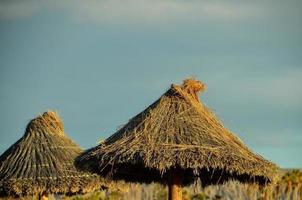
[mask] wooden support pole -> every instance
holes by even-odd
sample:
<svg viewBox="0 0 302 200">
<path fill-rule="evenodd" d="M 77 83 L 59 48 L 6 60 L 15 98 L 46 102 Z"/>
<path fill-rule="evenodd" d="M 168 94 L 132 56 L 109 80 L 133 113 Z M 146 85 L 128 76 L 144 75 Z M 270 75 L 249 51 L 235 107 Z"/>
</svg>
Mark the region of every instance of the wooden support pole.
<svg viewBox="0 0 302 200">
<path fill-rule="evenodd" d="M 46 192 L 42 192 L 44 193 L 38 195 L 38 199 L 41 200 L 48 200 L 48 196 Z"/>
<path fill-rule="evenodd" d="M 169 184 L 169 200 L 182 200 L 182 189 L 181 187 L 182 177 L 181 173 L 177 170 L 171 170 Z"/>
</svg>

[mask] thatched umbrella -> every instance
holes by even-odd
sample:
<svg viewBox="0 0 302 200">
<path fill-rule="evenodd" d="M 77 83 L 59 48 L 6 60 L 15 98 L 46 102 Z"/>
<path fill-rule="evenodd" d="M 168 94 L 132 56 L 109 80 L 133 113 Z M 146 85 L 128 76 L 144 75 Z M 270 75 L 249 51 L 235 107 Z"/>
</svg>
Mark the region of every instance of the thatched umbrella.
<svg viewBox="0 0 302 200">
<path fill-rule="evenodd" d="M 123 179 L 127 181 L 150 182 L 154 181 L 169 184 L 169 199 L 181 199 L 181 185 L 186 185 L 190 184 L 199 177 L 203 185 L 222 183 L 230 179 L 236 179 L 242 182 L 249 182 L 258 183 L 263 185 L 274 181 L 276 176 L 275 172 L 277 168 L 274 164 L 264 159 L 259 155 L 252 153 L 243 143 L 239 138 L 234 135 L 227 129 L 223 125 L 211 111 L 199 100 L 197 92 L 205 90 L 205 85 L 198 81 L 192 79 L 188 79 L 180 86 L 174 85 L 156 101 L 150 106 L 133 118 L 123 127 L 97 147 L 91 149 L 81 156 L 78 163 L 81 166 L 97 172 L 103 175 L 109 176 L 114 179 Z"/>
<path fill-rule="evenodd" d="M 77 193 L 86 193 L 101 188 L 102 184 L 98 175 L 79 171 L 74 165 L 75 158 L 82 152 L 81 148 L 64 134 L 63 124 L 59 117 L 55 112 L 50 111 L 30 121 L 26 129 L 24 136 L 21 138 L 0 156 L 0 171 L 1 189 L 2 195 L 16 196 L 35 195 L 40 195 L 44 193 L 70 194 Z"/>
</svg>

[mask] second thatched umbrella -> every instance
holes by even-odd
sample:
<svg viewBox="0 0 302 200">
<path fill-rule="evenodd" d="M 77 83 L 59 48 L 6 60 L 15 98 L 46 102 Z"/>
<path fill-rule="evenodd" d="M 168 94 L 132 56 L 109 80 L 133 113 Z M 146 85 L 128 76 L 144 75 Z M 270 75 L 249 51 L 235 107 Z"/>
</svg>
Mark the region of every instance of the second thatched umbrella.
<svg viewBox="0 0 302 200">
<path fill-rule="evenodd" d="M 0 184 L 2 195 L 11 196 L 17 196 L 36 195 L 46 193 L 68 194 L 89 192 L 100 188 L 103 184 L 98 176 L 99 175 L 79 171 L 74 165 L 75 158 L 82 152 L 81 148 L 64 134 L 63 124 L 59 117 L 55 112 L 50 111 L 30 121 L 26 129 L 24 136 L 20 139 L 0 156 Z"/>
<path fill-rule="evenodd" d="M 253 153 L 247 148 L 239 138 L 234 135 L 227 129 L 223 125 L 209 109 L 201 103 L 196 92 L 205 90 L 205 85 L 198 81 L 192 79 L 188 79 L 180 86 L 174 85 L 155 102 L 142 112 L 130 120 L 127 124 L 98 146 L 88 151 L 79 158 L 79 164 L 83 167 L 111 177 L 115 179 L 123 179 L 127 181 L 150 182 L 154 182 L 168 183 L 169 187 L 169 199 L 181 199 L 181 186 L 190 184 L 199 177 L 203 185 L 222 183 L 230 179 L 236 179 L 242 182 L 255 182 L 263 185 L 275 181 L 277 167 L 272 163 Z"/>
</svg>

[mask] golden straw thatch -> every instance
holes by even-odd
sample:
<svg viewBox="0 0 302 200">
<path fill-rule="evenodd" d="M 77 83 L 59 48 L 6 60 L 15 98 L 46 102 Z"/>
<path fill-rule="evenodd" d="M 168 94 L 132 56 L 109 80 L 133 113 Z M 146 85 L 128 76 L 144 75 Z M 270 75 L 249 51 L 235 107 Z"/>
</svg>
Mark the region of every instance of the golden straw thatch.
<svg viewBox="0 0 302 200">
<path fill-rule="evenodd" d="M 182 185 L 186 185 L 191 183 L 199 177 L 203 185 L 222 183 L 230 179 L 236 179 L 242 182 L 249 182 L 258 183 L 262 185 L 273 182 L 276 177 L 277 166 L 251 151 L 244 145 L 242 141 L 227 129 L 223 125 L 211 111 L 198 98 L 197 92 L 205 90 L 206 86 L 202 83 L 193 79 L 188 79 L 180 86 L 174 85 L 156 101 L 142 112 L 137 115 L 133 118 L 124 126 L 101 144 L 96 147 L 89 150 L 78 158 L 78 165 L 84 168 L 115 179 L 123 179 L 127 181 L 150 182 L 157 181 L 155 182 L 167 183 L 169 179 L 169 172 L 173 171 L 182 175 Z"/>
<path fill-rule="evenodd" d="M 63 124 L 59 117 L 55 112 L 50 111 L 30 121 L 27 127 L 24 136 L 20 139 L 0 156 L 0 171 L 1 189 L 2 195 L 22 196 L 29 195 L 35 195 L 45 193 L 71 194 L 76 193 L 84 193 L 101 188 L 101 182 L 97 175 L 79 171 L 74 165 L 74 160 L 82 151 L 79 146 L 66 136 L 64 132 Z"/>
</svg>

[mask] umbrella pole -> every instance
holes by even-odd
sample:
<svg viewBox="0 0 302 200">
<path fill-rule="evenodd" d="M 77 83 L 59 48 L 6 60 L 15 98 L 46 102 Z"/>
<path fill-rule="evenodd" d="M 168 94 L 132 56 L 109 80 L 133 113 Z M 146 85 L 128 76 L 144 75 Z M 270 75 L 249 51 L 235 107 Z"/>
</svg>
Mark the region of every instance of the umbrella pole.
<svg viewBox="0 0 302 200">
<path fill-rule="evenodd" d="M 168 183 L 169 189 L 169 200 L 182 200 L 182 194 L 181 181 L 181 177 L 182 179 L 180 172 L 178 172 L 175 170 L 171 170 L 169 184 Z"/>
<path fill-rule="evenodd" d="M 48 200 L 48 196 L 44 191 L 43 193 L 41 193 L 38 195 L 38 199 L 41 200 Z"/>
</svg>

